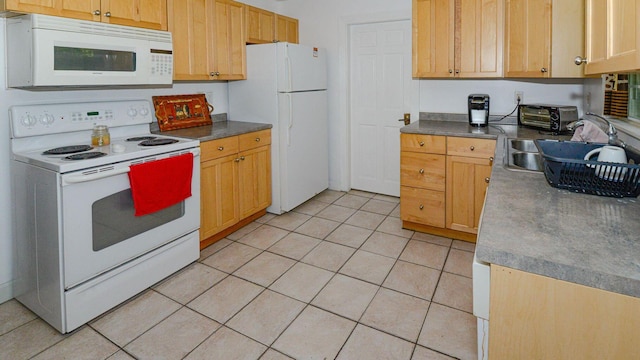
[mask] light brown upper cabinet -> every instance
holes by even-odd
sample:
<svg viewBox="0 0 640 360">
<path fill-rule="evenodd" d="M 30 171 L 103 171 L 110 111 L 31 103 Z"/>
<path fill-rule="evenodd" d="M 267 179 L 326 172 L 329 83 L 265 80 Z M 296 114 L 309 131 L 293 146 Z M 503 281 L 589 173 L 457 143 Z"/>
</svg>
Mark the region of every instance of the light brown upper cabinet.
<svg viewBox="0 0 640 360">
<path fill-rule="evenodd" d="M 214 77 L 218 80 L 239 80 L 246 79 L 246 46 L 244 6 L 243 4 L 228 0 L 216 0 L 215 13 L 215 40 L 214 44 L 215 50 L 215 58 Z"/>
<path fill-rule="evenodd" d="M 289 17 L 245 4 L 246 26 L 246 31 L 247 35 L 246 40 L 246 44 L 254 44 L 278 42 L 283 42 L 298 43 L 298 20 L 294 18 Z"/>
<path fill-rule="evenodd" d="M 246 44 L 272 43 L 275 39 L 275 13 L 262 9 L 248 5 L 245 5 L 246 25 L 247 33 Z"/>
<path fill-rule="evenodd" d="M 580 1 L 554 0 L 506 0 L 505 19 L 505 77 L 516 78 L 564 78 L 583 77 L 583 67 L 575 65 L 575 57 L 584 55 L 584 2 Z"/>
<path fill-rule="evenodd" d="M 244 5 L 233 1 L 225 0 L 167 0 L 168 7 L 169 29 L 173 35 L 174 59 L 174 80 L 237 80 L 246 78 L 246 60 L 244 22 Z"/>
<path fill-rule="evenodd" d="M 585 0 L 586 25 L 586 57 L 585 74 L 595 74 L 625 72 L 637 71 L 640 67 L 640 25 L 637 20 L 640 16 L 640 3 L 636 0 Z"/>
<path fill-rule="evenodd" d="M 413 0 L 413 76 L 425 78 L 448 78 L 452 77 L 471 78 L 494 78 L 503 76 L 503 35 L 504 0 Z"/>
<path fill-rule="evenodd" d="M 299 25 L 297 19 L 278 14 L 275 14 L 275 42 L 280 42 L 299 43 Z"/>
<path fill-rule="evenodd" d="M 159 30 L 167 30 L 167 0 L 6 0 L 0 2 L 0 10 L 27 13 L 35 13 L 83 20 L 94 21 Z"/>
</svg>

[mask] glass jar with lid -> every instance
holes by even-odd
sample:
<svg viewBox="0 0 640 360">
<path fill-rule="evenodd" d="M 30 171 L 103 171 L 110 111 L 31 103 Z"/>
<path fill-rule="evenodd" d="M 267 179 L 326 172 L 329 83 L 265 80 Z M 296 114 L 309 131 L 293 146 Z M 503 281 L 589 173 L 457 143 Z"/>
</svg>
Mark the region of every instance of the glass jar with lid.
<svg viewBox="0 0 640 360">
<path fill-rule="evenodd" d="M 93 146 L 102 146 L 110 144 L 110 136 L 108 128 L 106 125 L 95 125 L 91 137 L 91 142 Z"/>
</svg>

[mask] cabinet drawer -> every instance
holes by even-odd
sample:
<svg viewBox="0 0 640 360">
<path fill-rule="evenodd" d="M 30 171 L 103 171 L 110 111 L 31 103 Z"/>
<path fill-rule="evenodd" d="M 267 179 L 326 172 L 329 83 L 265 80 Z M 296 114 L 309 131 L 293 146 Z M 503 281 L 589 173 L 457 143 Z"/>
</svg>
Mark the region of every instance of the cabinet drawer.
<svg viewBox="0 0 640 360">
<path fill-rule="evenodd" d="M 401 201 L 400 205 L 401 219 L 405 221 L 413 222 L 436 227 L 444 228 L 445 224 L 445 192 L 401 186 Z"/>
<path fill-rule="evenodd" d="M 404 151 L 438 154 L 446 154 L 446 137 L 444 136 L 427 135 L 419 134 L 411 134 L 401 133 L 401 150 Z"/>
<path fill-rule="evenodd" d="M 445 155 L 416 153 L 403 151 L 401 154 L 401 185 L 441 191 L 445 191 L 446 167 L 446 159 Z"/>
<path fill-rule="evenodd" d="M 262 146 L 271 144 L 271 129 L 263 130 L 244 134 L 239 136 L 239 150 L 242 151 L 253 149 Z"/>
<path fill-rule="evenodd" d="M 489 158 L 494 156 L 495 150 L 496 140 L 459 137 L 448 137 L 447 142 L 447 155 L 451 155 L 482 158 Z"/>
<path fill-rule="evenodd" d="M 200 144 L 201 150 L 201 162 L 209 160 L 215 159 L 229 155 L 238 153 L 238 136 L 232 136 L 230 137 L 224 138 L 203 142 Z"/>
</svg>

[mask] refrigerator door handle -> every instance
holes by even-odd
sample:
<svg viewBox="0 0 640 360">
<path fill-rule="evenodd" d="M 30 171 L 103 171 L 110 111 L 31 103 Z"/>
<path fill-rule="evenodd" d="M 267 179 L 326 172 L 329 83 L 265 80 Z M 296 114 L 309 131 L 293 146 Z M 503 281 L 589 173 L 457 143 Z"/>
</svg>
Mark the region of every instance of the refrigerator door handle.
<svg viewBox="0 0 640 360">
<path fill-rule="evenodd" d="M 288 92 L 293 91 L 292 78 L 292 67 L 291 58 L 288 56 L 286 56 L 287 73 L 288 83 Z"/>
<path fill-rule="evenodd" d="M 291 146 L 291 129 L 293 126 L 293 114 L 292 95 L 289 93 L 285 95 L 287 95 L 289 108 L 289 122 L 287 130 L 287 146 Z"/>
</svg>

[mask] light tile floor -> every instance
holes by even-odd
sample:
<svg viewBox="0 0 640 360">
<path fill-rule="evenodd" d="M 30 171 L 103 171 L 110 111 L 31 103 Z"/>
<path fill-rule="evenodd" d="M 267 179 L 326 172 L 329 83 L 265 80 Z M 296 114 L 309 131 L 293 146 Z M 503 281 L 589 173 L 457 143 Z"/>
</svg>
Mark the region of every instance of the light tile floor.
<svg viewBox="0 0 640 360">
<path fill-rule="evenodd" d="M 426 360 L 459 358 L 476 359 L 476 321 L 472 313 L 472 286 L 471 273 L 474 244 L 401 229 L 398 198 L 357 191 L 346 193 L 327 190 L 289 213 L 279 216 L 268 214 L 202 251 L 198 261 L 70 334 L 61 335 L 16 301 L 11 300 L 0 305 L 0 359 L 225 359 L 399 359 Z"/>
</svg>

